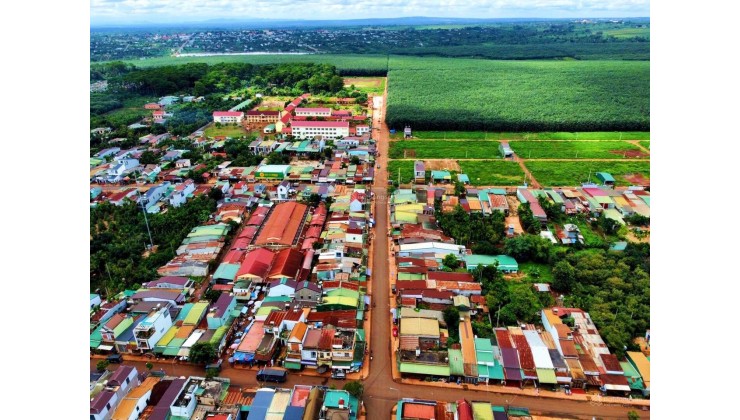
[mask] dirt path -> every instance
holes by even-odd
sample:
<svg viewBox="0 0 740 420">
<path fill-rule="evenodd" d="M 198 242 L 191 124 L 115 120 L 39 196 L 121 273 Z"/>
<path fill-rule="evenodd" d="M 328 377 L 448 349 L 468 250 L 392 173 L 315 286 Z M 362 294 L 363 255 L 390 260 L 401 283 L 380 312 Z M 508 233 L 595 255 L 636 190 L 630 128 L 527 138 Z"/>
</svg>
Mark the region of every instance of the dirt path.
<svg viewBox="0 0 740 420">
<path fill-rule="evenodd" d="M 650 150 L 642 145 L 640 142 L 640 140 L 629 140 L 627 142 L 636 146 L 648 153 L 650 153 Z"/>
<path fill-rule="evenodd" d="M 514 154 L 514 160 L 518 163 L 520 167 L 526 175 L 525 179 L 529 179 L 529 184 L 532 188 L 539 189 L 541 188 L 539 183 L 533 176 L 529 170 L 526 166 L 523 159 L 522 159 L 516 154 Z"/>
</svg>

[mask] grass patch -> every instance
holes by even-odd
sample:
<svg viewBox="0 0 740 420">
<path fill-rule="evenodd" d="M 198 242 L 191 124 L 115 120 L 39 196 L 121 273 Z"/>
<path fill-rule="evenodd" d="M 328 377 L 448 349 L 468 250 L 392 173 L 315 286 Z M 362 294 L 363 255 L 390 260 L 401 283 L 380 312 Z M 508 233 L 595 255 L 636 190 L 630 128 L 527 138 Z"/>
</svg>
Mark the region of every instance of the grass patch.
<svg viewBox="0 0 740 420">
<path fill-rule="evenodd" d="M 524 159 L 558 158 L 563 159 L 617 159 L 624 158 L 623 153 L 614 153 L 611 151 L 623 151 L 634 150 L 639 152 L 643 152 L 638 146 L 624 141 L 513 141 L 509 143 L 511 148 L 516 152 L 518 156 Z"/>
<path fill-rule="evenodd" d="M 219 128 L 214 125 L 210 125 L 204 132 L 205 136 L 210 137 L 224 136 L 229 137 L 241 137 L 247 135 L 247 132 L 243 127 L 239 126 L 223 126 Z"/>
<path fill-rule="evenodd" d="M 501 157 L 498 150 L 499 142 L 495 141 L 483 142 L 465 141 L 457 142 L 435 141 L 409 140 L 391 142 L 388 156 L 392 159 L 414 158 L 410 154 L 404 155 L 404 151 L 415 151 L 415 158 L 424 159 L 452 159 L 475 158 L 480 159 Z"/>
<path fill-rule="evenodd" d="M 579 229 L 584 238 L 584 245 L 591 247 L 596 247 L 603 246 L 605 242 L 601 234 L 593 230 L 593 229 L 589 223 L 581 219 L 574 217 L 570 217 L 568 222 L 576 225 Z"/>
<path fill-rule="evenodd" d="M 650 141 L 648 140 L 646 141 L 640 141 L 639 144 L 648 149 L 650 149 Z"/>
<path fill-rule="evenodd" d="M 527 262 L 523 263 L 519 263 L 519 272 L 526 274 L 526 280 L 530 281 L 533 283 L 552 283 L 554 279 L 552 272 L 552 268 L 550 265 L 531 262 Z"/>
<path fill-rule="evenodd" d="M 650 38 L 650 28 L 622 28 L 620 29 L 607 29 L 602 31 L 604 35 L 609 36 L 613 36 L 620 39 L 639 37 Z"/>
<path fill-rule="evenodd" d="M 382 94 L 385 88 L 385 77 L 351 77 L 349 78 L 345 78 L 344 81 L 345 87 L 348 88 L 352 85 L 354 85 L 356 89 L 360 91 L 360 92 Z"/>
<path fill-rule="evenodd" d="M 390 160 L 388 163 L 388 179 L 394 181 L 398 181 L 399 177 L 399 168 L 400 170 L 400 175 L 401 183 L 404 184 L 412 182 L 414 177 L 414 161 L 404 160 L 405 161 L 395 160 Z"/>
<path fill-rule="evenodd" d="M 518 132 L 496 132 L 474 131 L 411 131 L 415 139 L 433 139 L 456 140 L 650 140 L 650 132 L 540 132 L 536 133 Z M 391 139 L 403 139 L 403 131 L 399 131 L 395 134 L 391 135 Z"/>
<path fill-rule="evenodd" d="M 140 120 L 146 116 L 151 116 L 153 111 L 151 110 L 146 110 L 142 108 L 121 108 L 109 112 L 103 115 L 104 118 L 110 122 L 113 126 L 126 125 L 132 124 Z"/>
<path fill-rule="evenodd" d="M 521 168 L 517 163 L 503 160 L 467 160 L 458 162 L 461 168 L 461 172 L 467 174 L 472 185 L 479 186 L 499 186 L 520 185 L 524 179 L 524 173 Z M 410 171 L 413 171 L 413 161 L 409 161 L 410 165 Z"/>
<path fill-rule="evenodd" d="M 650 161 L 626 161 L 622 162 L 608 161 L 585 161 L 529 161 L 524 164 L 542 186 L 577 186 L 588 181 L 589 171 L 591 175 L 591 181 L 596 182 L 595 172 L 610 172 L 615 178 L 618 185 L 631 185 L 624 178 L 625 174 L 638 173 L 649 180 L 650 166 Z"/>
</svg>

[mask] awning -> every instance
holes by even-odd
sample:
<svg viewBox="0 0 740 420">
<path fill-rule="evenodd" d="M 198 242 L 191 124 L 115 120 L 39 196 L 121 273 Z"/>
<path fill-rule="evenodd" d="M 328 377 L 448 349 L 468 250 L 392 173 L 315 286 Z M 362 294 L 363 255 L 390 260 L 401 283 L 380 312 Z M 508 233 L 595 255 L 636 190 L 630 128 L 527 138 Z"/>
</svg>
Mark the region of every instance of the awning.
<svg viewBox="0 0 740 420">
<path fill-rule="evenodd" d="M 236 361 L 240 362 L 242 361 L 246 361 L 247 357 L 247 354 L 245 353 L 237 352 L 233 354 L 233 359 Z"/>
<path fill-rule="evenodd" d="M 113 346 L 109 345 L 100 345 L 96 348 L 99 350 L 108 351 L 113 350 Z"/>
<path fill-rule="evenodd" d="M 352 362 L 350 361 L 333 361 L 332 364 L 332 369 L 338 369 L 347 370 L 351 368 Z"/>
<path fill-rule="evenodd" d="M 285 368 L 290 369 L 300 370 L 302 367 L 301 363 L 295 362 L 285 362 L 284 365 Z"/>
<path fill-rule="evenodd" d="M 557 379 L 554 371 L 550 369 L 540 368 L 536 369 L 538 380 L 541 384 L 553 384 L 557 383 Z"/>
</svg>

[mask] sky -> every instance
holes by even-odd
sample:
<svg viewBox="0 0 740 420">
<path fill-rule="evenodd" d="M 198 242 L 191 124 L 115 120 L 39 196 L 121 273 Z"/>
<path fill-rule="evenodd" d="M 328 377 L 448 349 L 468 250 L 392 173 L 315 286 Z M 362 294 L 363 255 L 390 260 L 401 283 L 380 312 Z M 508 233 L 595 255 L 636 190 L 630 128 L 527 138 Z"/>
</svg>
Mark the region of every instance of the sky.
<svg viewBox="0 0 740 420">
<path fill-rule="evenodd" d="M 523 18 L 628 17 L 649 17 L 650 0 L 445 0 L 441 1 L 425 0 L 374 0 L 365 2 L 357 0 L 313 0 L 309 1 L 293 0 L 91 0 L 91 24 L 169 23 L 197 22 L 215 19 L 293 19 L 307 20 L 383 18 L 418 16 L 454 18 Z"/>
</svg>

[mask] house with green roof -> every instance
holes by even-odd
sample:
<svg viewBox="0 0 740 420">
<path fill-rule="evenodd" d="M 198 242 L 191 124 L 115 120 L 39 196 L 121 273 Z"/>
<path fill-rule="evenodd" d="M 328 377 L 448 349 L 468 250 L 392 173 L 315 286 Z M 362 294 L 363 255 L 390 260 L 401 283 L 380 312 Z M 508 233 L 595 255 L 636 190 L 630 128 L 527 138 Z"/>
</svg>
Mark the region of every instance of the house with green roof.
<svg viewBox="0 0 740 420">
<path fill-rule="evenodd" d="M 471 271 L 480 266 L 492 266 L 497 264 L 497 269 L 505 273 L 518 273 L 518 263 L 514 258 L 506 255 L 500 255 L 494 256 L 478 254 L 472 254 L 470 255 L 465 255 L 464 258 L 467 270 Z"/>
<path fill-rule="evenodd" d="M 489 338 L 480 338 L 476 337 L 474 340 L 475 346 L 476 356 L 478 367 L 478 375 L 480 380 L 489 383 L 492 381 L 504 381 L 504 369 L 500 362 L 496 356 L 497 350 L 496 352 Z"/>
<path fill-rule="evenodd" d="M 345 296 L 327 296 L 322 299 L 321 304 L 317 305 L 316 308 L 318 312 L 332 311 L 337 310 L 349 310 L 358 308 L 359 304 L 358 298 Z"/>
<path fill-rule="evenodd" d="M 451 182 L 452 177 L 449 171 L 439 170 L 432 170 L 431 173 L 431 178 L 433 182 L 447 182 L 447 183 Z"/>
<path fill-rule="evenodd" d="M 321 418 L 331 419 L 334 418 L 339 418 L 352 420 L 356 420 L 359 412 L 359 403 L 358 399 L 354 397 L 344 390 L 333 390 L 331 389 L 326 391 L 323 404 L 322 405 L 322 413 Z"/>
</svg>

